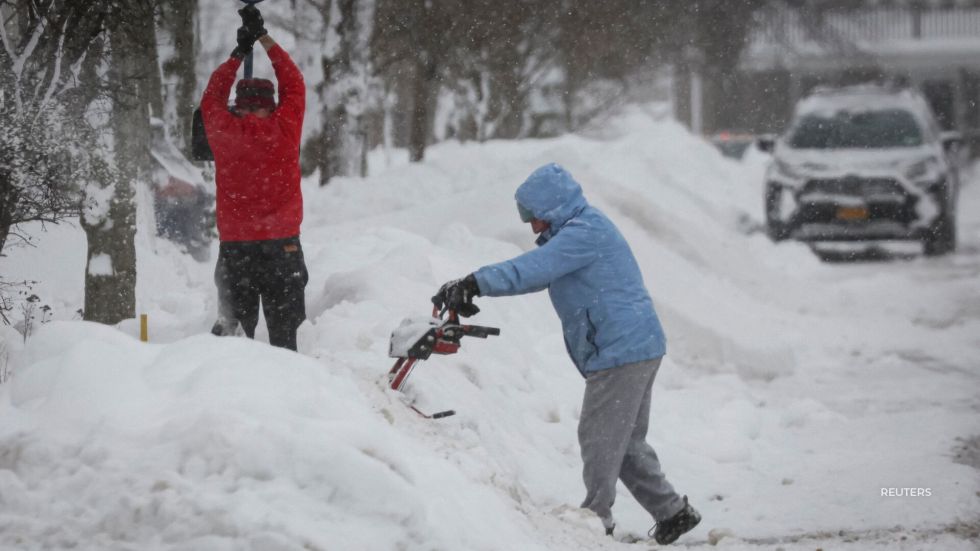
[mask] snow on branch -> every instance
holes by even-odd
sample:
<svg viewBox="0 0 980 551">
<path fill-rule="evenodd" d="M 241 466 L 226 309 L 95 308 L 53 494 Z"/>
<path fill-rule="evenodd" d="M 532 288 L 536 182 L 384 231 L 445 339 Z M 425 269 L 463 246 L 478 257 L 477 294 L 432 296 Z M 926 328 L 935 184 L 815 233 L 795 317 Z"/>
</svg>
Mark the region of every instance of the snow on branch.
<svg viewBox="0 0 980 551">
<path fill-rule="evenodd" d="M 61 29 L 60 35 L 58 38 L 58 44 L 54 54 L 55 61 L 48 88 L 40 103 L 40 109 L 43 110 L 50 101 L 53 96 L 56 89 L 61 78 L 61 67 L 64 50 L 65 37 L 67 36 L 68 19 L 67 18 Z"/>
<path fill-rule="evenodd" d="M 98 153 L 100 133 L 77 113 L 78 106 L 62 101 L 64 92 L 76 86 L 84 73 L 82 63 L 86 57 L 91 58 L 93 45 L 101 39 L 105 14 L 99 9 L 100 2 L 76 3 L 53 0 L 12 3 L 0 0 L 0 9 L 5 17 L 15 9 L 13 17 L 0 20 L 0 126 L 0 227 L 0 253 L 10 237 L 17 237 L 17 225 L 29 222 L 54 222 L 79 215 L 87 201 L 80 193 L 81 182 L 111 179 L 113 168 Z"/>
<path fill-rule="evenodd" d="M 29 58 L 33 55 L 36 48 L 40 40 L 46 29 L 46 18 L 41 16 L 31 33 L 31 35 L 22 52 L 18 55 L 13 51 L 8 49 L 13 63 L 12 69 L 18 80 L 21 78 L 25 64 Z"/>
</svg>

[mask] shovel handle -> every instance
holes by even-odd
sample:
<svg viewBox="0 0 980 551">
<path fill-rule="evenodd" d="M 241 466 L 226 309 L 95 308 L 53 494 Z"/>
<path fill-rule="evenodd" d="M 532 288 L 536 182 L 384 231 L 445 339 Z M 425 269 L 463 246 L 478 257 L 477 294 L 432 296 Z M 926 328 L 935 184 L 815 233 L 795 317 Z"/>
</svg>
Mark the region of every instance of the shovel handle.
<svg viewBox="0 0 980 551">
<path fill-rule="evenodd" d="M 251 52 L 244 57 L 243 66 L 244 79 L 251 79 L 253 74 L 253 57 Z M 247 5 L 251 5 L 258 4 L 264 0 L 239 0 Z"/>
</svg>

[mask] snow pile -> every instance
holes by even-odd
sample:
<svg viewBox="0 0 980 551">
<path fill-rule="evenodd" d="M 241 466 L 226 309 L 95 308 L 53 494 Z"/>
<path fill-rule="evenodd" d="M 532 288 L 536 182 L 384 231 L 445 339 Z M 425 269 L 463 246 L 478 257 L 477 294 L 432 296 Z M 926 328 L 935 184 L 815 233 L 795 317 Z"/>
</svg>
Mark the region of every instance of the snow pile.
<svg viewBox="0 0 980 551">
<path fill-rule="evenodd" d="M 668 353 L 655 388 L 650 436 L 673 484 L 701 510 L 706 521 L 684 540 L 704 542 L 713 528 L 731 549 L 770 544 L 800 550 L 839 530 L 858 531 L 902 549 L 903 527 L 918 527 L 935 548 L 968 548 L 945 527 L 977 517 L 974 469 L 949 461 L 953 442 L 976 431 L 975 387 L 980 317 L 962 297 L 979 299 L 971 275 L 977 259 L 911 262 L 898 267 L 825 265 L 799 244 L 772 245 L 761 233 L 761 160 L 737 165 L 672 122 L 658 121 L 650 107 L 633 107 L 585 135 L 533 141 L 438 145 L 421 165 L 373 160 L 373 177 L 337 180 L 324 189 L 306 181 L 303 247 L 311 276 L 306 298 L 309 321 L 299 329 L 300 355 L 268 348 L 262 323 L 255 342 L 207 335 L 216 308 L 210 265 L 196 263 L 165 242 L 140 234 L 138 309 L 149 314 L 151 344 L 136 343 L 134 320 L 115 329 L 77 322 L 48 323 L 24 347 L 10 346 L 15 378 L 0 389 L 0 548 L 203 549 L 592 549 L 619 545 L 602 536 L 599 521 L 575 508 L 583 496 L 576 432 L 583 382 L 565 355 L 559 324 L 545 295 L 477 300 L 482 311 L 472 322 L 502 328 L 492 340 L 464 339 L 459 355 L 434 357 L 416 368 L 403 397 L 428 412 L 454 408 L 458 415 L 435 422 L 416 416 L 386 384 L 390 335 L 403 319 L 429 314 L 429 298 L 441 283 L 533 247 L 533 236 L 517 215 L 512 193 L 529 172 L 548 161 L 564 164 L 582 184 L 587 198 L 616 221 L 636 253 L 668 335 Z M 61 320 L 80 306 L 83 259 L 76 254 L 80 231 L 62 228 L 40 236 L 38 249 L 14 251 L 0 266 L 6 273 L 32 275 Z M 643 533 L 653 521 L 623 490 L 615 507 L 620 533 Z M 975 191 L 963 189 L 966 249 L 980 250 Z M 887 487 L 931 487 L 932 499 L 885 499 L 878 492 Z M 926 285 L 942 269 L 943 285 Z"/>
<path fill-rule="evenodd" d="M 527 537 L 513 529 L 515 512 L 501 506 L 486 487 L 462 477 L 447 459 L 391 426 L 386 398 L 379 387 L 372 398 L 347 379 L 313 360 L 253 342 L 196 336 L 168 345 L 144 345 L 113 329 L 93 324 L 55 322 L 35 337 L 21 359 L 27 364 L 4 395 L 4 423 L 0 433 L 0 485 L 2 493 L 1 547 L 105 548 L 131 541 L 181 549 L 284 549 L 325 548 L 340 540 L 353 549 L 390 549 L 412 545 L 492 547 L 496 542 L 520 542 Z M 468 518 L 466 531 L 436 520 L 470 510 L 469 502 L 481 502 L 480 510 L 503 521 L 492 528 Z M 56 521 L 56 530 L 43 528 Z"/>
</svg>

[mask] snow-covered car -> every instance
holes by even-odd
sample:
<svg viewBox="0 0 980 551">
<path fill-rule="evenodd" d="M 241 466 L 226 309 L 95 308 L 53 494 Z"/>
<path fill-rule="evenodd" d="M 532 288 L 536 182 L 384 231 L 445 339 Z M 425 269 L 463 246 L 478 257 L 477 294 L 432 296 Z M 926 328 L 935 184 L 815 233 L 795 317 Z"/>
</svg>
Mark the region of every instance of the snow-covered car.
<svg viewBox="0 0 980 551">
<path fill-rule="evenodd" d="M 710 136 L 709 140 L 724 156 L 735 159 L 741 159 L 749 148 L 756 140 L 754 135 L 748 133 L 736 131 L 729 131 L 725 130 L 716 133 Z"/>
<path fill-rule="evenodd" d="M 875 85 L 820 90 L 798 102 L 788 129 L 779 137 L 759 138 L 758 148 L 774 154 L 766 173 L 765 208 L 768 233 L 774 240 L 793 239 L 809 242 L 884 240 L 921 240 L 925 254 L 940 255 L 955 249 L 955 218 L 959 181 L 958 165 L 952 154 L 961 140 L 957 133 L 941 131 L 925 99 L 915 90 Z"/>
<path fill-rule="evenodd" d="M 206 183 L 199 169 L 190 162 L 171 141 L 162 120 L 153 117 L 151 121 L 152 139 L 150 152 L 155 164 L 152 176 L 151 186 L 153 193 L 155 222 L 158 235 L 176 243 L 184 248 L 191 256 L 200 261 L 208 260 L 214 224 L 214 194 Z"/>
</svg>

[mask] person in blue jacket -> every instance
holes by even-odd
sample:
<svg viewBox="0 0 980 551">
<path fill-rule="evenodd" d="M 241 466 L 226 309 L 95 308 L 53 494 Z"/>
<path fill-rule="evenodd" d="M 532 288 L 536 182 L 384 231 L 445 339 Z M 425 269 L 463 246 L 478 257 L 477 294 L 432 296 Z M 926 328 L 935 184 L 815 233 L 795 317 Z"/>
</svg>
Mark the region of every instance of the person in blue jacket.
<svg viewBox="0 0 980 551">
<path fill-rule="evenodd" d="M 582 507 L 595 511 L 610 536 L 615 525 L 611 511 L 618 478 L 657 522 L 650 535 L 660 544 L 670 543 L 699 524 L 700 514 L 676 493 L 663 474 L 657 455 L 646 441 L 652 385 L 666 350 L 665 336 L 631 249 L 612 221 L 596 208 L 588 204 L 579 185 L 568 171 L 553 163 L 536 169 L 516 191 L 517 207 L 522 221 L 531 225 L 538 247 L 515 258 L 483 267 L 468 276 L 444 284 L 432 299 L 436 305 L 469 317 L 480 310 L 471 302 L 474 296 L 509 296 L 547 290 L 561 322 L 568 354 L 587 382 L 578 429 L 586 494 Z"/>
</svg>

